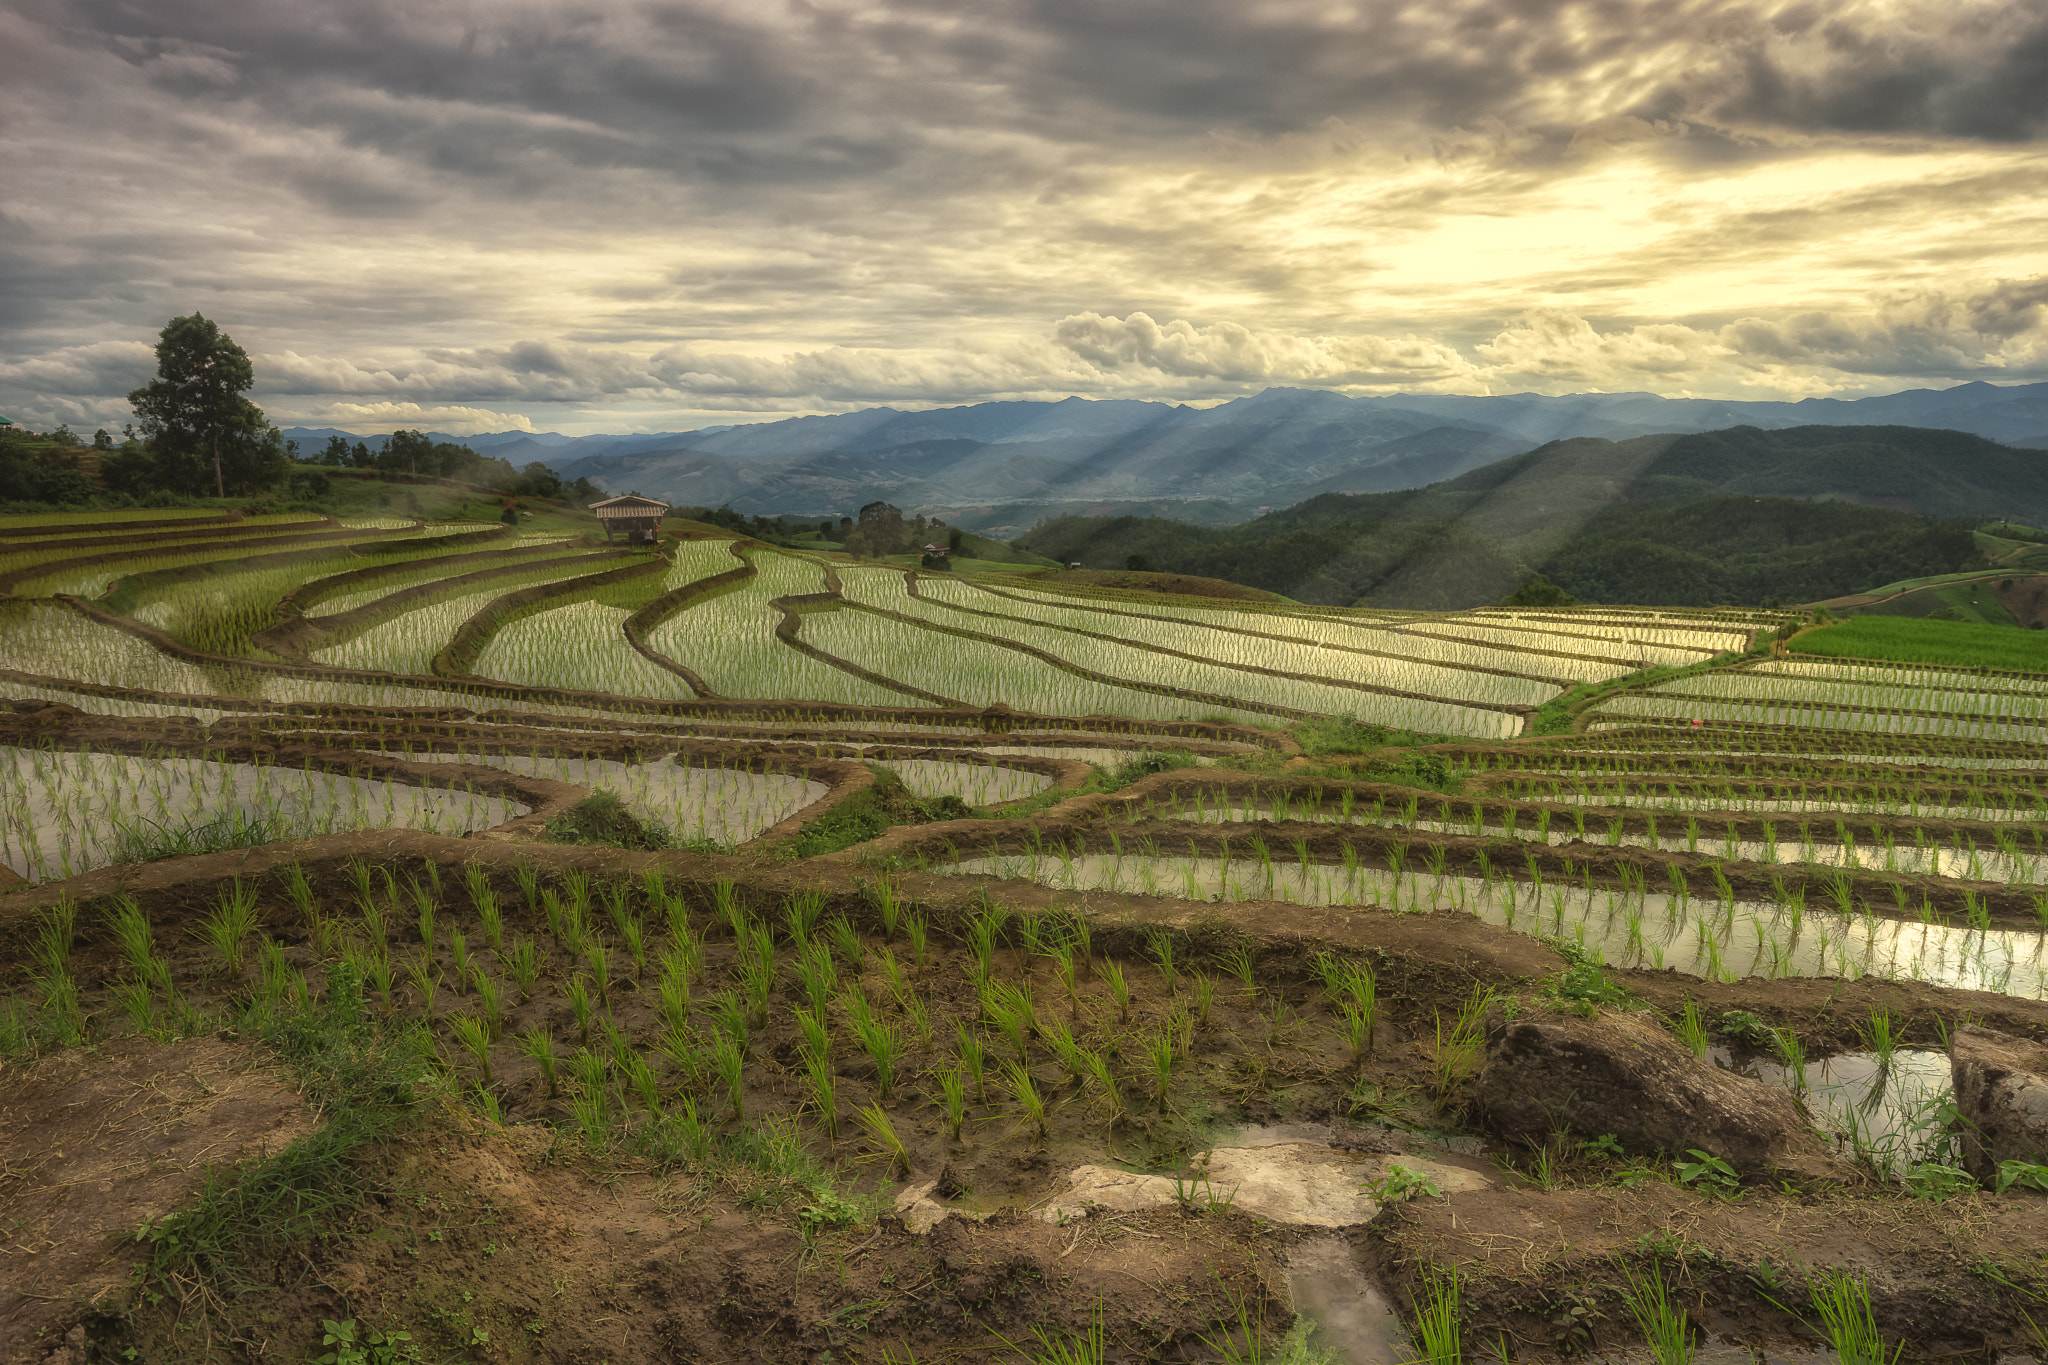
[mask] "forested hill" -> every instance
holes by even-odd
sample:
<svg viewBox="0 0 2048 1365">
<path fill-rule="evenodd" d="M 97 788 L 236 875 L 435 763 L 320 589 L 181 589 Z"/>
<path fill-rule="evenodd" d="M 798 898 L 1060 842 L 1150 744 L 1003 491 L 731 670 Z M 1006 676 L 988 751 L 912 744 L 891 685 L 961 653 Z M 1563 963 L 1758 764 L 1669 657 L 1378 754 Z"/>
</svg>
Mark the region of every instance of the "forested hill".
<svg viewBox="0 0 2048 1365">
<path fill-rule="evenodd" d="M 1694 434 L 1561 440 L 1423 489 L 1384 494 L 1326 495 L 1237 527 L 1208 531 L 1157 518 L 1063 518 L 1040 525 L 1014 543 L 1035 552 L 1093 567 L 1124 568 L 1134 556 L 1156 570 L 1220 577 L 1311 602 L 1450 610 L 1496 601 L 1537 571 L 1584 600 L 1679 605 L 1818 600 L 1892 580 L 1969 568 L 1977 553 L 1968 527 L 1983 517 L 2048 520 L 2048 452 L 2010 448 L 1971 434 L 1918 428 L 1813 426 L 1767 431 L 1746 427 Z"/>
</svg>

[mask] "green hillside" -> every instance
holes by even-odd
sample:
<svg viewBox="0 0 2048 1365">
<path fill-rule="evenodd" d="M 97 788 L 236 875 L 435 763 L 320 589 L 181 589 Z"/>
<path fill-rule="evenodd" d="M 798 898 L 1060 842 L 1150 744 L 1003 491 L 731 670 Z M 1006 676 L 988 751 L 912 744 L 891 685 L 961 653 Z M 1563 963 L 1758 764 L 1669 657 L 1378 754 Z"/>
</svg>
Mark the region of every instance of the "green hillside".
<svg viewBox="0 0 2048 1365">
<path fill-rule="evenodd" d="M 1443 610 L 1490 604 L 1539 571 L 1584 601 L 1672 605 L 1806 601 L 1864 591 L 1873 583 L 1961 571 L 1984 563 L 1971 526 L 1995 514 L 2028 515 L 2048 506 L 2048 454 L 2014 450 L 1968 434 L 1910 428 L 1809 427 L 1767 432 L 1745 427 L 1694 435 L 1562 440 L 1424 489 L 1373 495 L 1325 495 L 1241 526 L 1213 531 L 1158 518 L 1061 518 L 1042 524 L 1015 542 L 1027 550 L 1094 568 L 1118 567 L 1137 555 L 1156 569 L 1229 579 L 1307 602 Z"/>
</svg>

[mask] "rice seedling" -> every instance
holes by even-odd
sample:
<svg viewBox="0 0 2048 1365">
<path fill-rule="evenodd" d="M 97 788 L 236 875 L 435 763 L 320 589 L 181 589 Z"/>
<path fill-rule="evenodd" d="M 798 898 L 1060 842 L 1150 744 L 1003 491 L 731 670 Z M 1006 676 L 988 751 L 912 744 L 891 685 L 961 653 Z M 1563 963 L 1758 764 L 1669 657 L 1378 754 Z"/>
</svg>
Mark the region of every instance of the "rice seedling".
<svg viewBox="0 0 2048 1365">
<path fill-rule="evenodd" d="M 834 947 L 838 955 L 849 970 L 858 971 L 864 962 L 865 954 L 864 944 L 853 924 L 843 915 L 834 918 L 829 927 Z"/>
<path fill-rule="evenodd" d="M 541 903 L 551 940 L 559 947 L 565 946 L 564 939 L 566 910 L 556 891 L 550 887 L 541 893 Z"/>
<path fill-rule="evenodd" d="M 1103 959 L 1100 973 L 1110 990 L 1119 1012 L 1119 1022 L 1129 1023 L 1132 1004 L 1132 993 L 1126 981 L 1120 963 L 1113 959 Z"/>
<path fill-rule="evenodd" d="M 587 968 L 598 999 L 609 1012 L 612 1003 L 610 993 L 612 985 L 609 954 L 603 944 L 593 941 L 586 946 L 583 956 L 584 963 Z"/>
<path fill-rule="evenodd" d="M 744 1043 L 729 1033 L 719 1031 L 713 1041 L 712 1066 L 724 1084 L 734 1119 L 744 1121 Z"/>
<path fill-rule="evenodd" d="M 1166 989 L 1170 992 L 1177 990 L 1179 975 L 1175 962 L 1175 947 L 1172 935 L 1166 931 L 1152 934 L 1149 946 L 1151 955 L 1159 970 Z"/>
<path fill-rule="evenodd" d="M 948 1132 L 953 1141 L 960 1142 L 966 1107 L 964 1082 L 960 1068 L 956 1066 L 939 1070 L 936 1074 L 940 1086 L 942 1107 Z"/>
<path fill-rule="evenodd" d="M 626 1081 L 637 1095 L 650 1122 L 658 1122 L 663 1115 L 658 1082 L 651 1067 L 639 1053 L 629 1052 L 622 1057 L 620 1064 Z"/>
<path fill-rule="evenodd" d="M 256 895 L 253 888 L 246 888 L 237 877 L 217 900 L 213 909 L 194 932 L 214 953 L 221 973 L 230 977 L 240 975 L 244 962 L 244 942 L 255 927 L 257 919 Z M 64 920 L 64 953 L 69 957 L 69 917 Z M 45 926 L 59 923 L 55 918 L 46 918 Z"/>
<path fill-rule="evenodd" d="M 1841 1365 L 1890 1365 L 1901 1358 L 1906 1344 L 1902 1338 L 1888 1354 L 1871 1306 L 1867 1280 L 1831 1266 L 1809 1272 L 1809 1296 L 1813 1309 L 1821 1318 L 1824 1336 L 1832 1344 Z"/>
<path fill-rule="evenodd" d="M 482 1073 L 487 1086 L 495 1083 L 490 1061 L 490 1032 L 484 1023 L 468 1015 L 454 1015 L 447 1021 L 458 1044 L 472 1055 Z"/>
<path fill-rule="evenodd" d="M 804 1050 L 811 1055 L 823 1058 L 830 1058 L 830 1035 L 828 1026 L 823 1016 L 796 1006 L 791 1012 L 796 1021 Z"/>
<path fill-rule="evenodd" d="M 810 1087 L 812 1105 L 816 1110 L 828 1141 L 837 1141 L 836 1078 L 829 1059 L 825 1054 L 816 1051 L 805 1054 L 804 1063 Z"/>
<path fill-rule="evenodd" d="M 147 914 L 131 895 L 116 896 L 105 917 L 121 953 L 137 977 L 147 976 L 154 956 L 153 932 Z"/>
<path fill-rule="evenodd" d="M 1888 1068 L 1892 1063 L 1898 1044 L 1897 1030 L 1888 1013 L 1881 1009 L 1875 1009 L 1870 1012 L 1867 1026 L 1859 1026 L 1858 1033 L 1865 1046 L 1875 1057 L 1880 1068 Z"/>
<path fill-rule="evenodd" d="M 907 1175 L 911 1168 L 909 1152 L 897 1133 L 891 1120 L 879 1103 L 872 1103 L 855 1113 L 856 1120 L 868 1135 L 890 1158 L 898 1175 Z"/>
<path fill-rule="evenodd" d="M 1695 1056 L 1704 1059 L 1708 1052 L 1710 1040 L 1701 1013 L 1689 997 L 1684 1003 L 1676 1027 L 1679 1038 Z"/>
<path fill-rule="evenodd" d="M 509 957 L 501 955 L 501 961 L 505 962 L 519 991 L 521 1002 L 531 1000 L 538 979 L 540 967 L 537 951 L 531 940 L 521 936 L 514 944 Z"/>
<path fill-rule="evenodd" d="M 877 1092 L 883 1104 L 893 1102 L 894 1085 L 901 1054 L 901 1038 L 892 1025 L 877 1016 L 870 1016 L 853 1020 L 856 1038 L 875 1066 Z"/>
<path fill-rule="evenodd" d="M 867 898 L 874 907 L 883 927 L 883 939 L 885 944 L 893 941 L 897 923 L 903 908 L 898 898 L 898 890 L 894 883 L 886 877 L 881 877 L 867 888 Z"/>
<path fill-rule="evenodd" d="M 1034 1028 L 1034 1014 L 1028 993 L 1006 981 L 992 980 L 985 984 L 982 995 L 982 1003 L 985 1016 L 1017 1051 L 1019 1063 L 1028 1061 L 1028 1039 Z"/>
<path fill-rule="evenodd" d="M 1156 1102 L 1161 1111 L 1167 1107 L 1173 1070 L 1178 1054 L 1175 1037 L 1170 1029 L 1151 1038 L 1146 1045 L 1146 1057 L 1152 1072 Z"/>
<path fill-rule="evenodd" d="M 557 1064 L 553 1034 L 542 1024 L 536 1023 L 517 1036 L 516 1040 L 520 1053 L 534 1064 L 545 1087 L 546 1096 L 552 1100 L 559 1092 Z"/>
<path fill-rule="evenodd" d="M 588 987 L 583 977 L 578 974 L 571 976 L 565 985 L 565 992 L 578 1026 L 580 1043 L 588 1046 L 593 1009 Z"/>
<path fill-rule="evenodd" d="M 1423 1292 L 1414 1305 L 1414 1324 L 1410 1336 L 1418 1365 L 1462 1365 L 1462 1323 L 1460 1307 L 1460 1281 L 1455 1267 L 1439 1270 L 1433 1266 L 1425 1273 Z"/>
<path fill-rule="evenodd" d="M 425 953 L 432 954 L 436 951 L 437 933 L 437 908 L 434 902 L 429 898 L 417 901 L 417 923 L 420 937 Z"/>
<path fill-rule="evenodd" d="M 1232 947 L 1223 957 L 1224 964 L 1241 983 L 1241 994 L 1255 998 L 1258 991 L 1256 979 L 1256 963 L 1254 950 L 1250 945 L 1240 944 Z"/>
<path fill-rule="evenodd" d="M 810 1001 L 815 1015 L 822 1019 L 838 986 L 838 974 L 832 951 L 821 943 L 812 943 L 799 953 L 794 969 Z"/>
<path fill-rule="evenodd" d="M 302 919 L 310 925 L 316 914 L 314 890 L 302 865 L 296 859 L 283 869 L 282 875 L 287 895 Z"/>
<path fill-rule="evenodd" d="M 906 911 L 903 920 L 908 944 L 910 948 L 915 973 L 922 977 L 927 953 L 927 940 L 928 928 L 923 918 L 914 912 Z"/>
<path fill-rule="evenodd" d="M 1622 1267 L 1628 1287 L 1620 1291 L 1623 1300 L 1650 1350 L 1655 1365 L 1689 1365 L 1694 1353 L 1694 1345 L 1685 1309 L 1673 1298 L 1663 1280 L 1661 1263 L 1652 1262 L 1646 1275 L 1640 1278 L 1625 1263 Z"/>
<path fill-rule="evenodd" d="M 720 878 L 714 883 L 713 890 L 714 911 L 717 917 L 727 925 L 736 939 L 742 936 L 748 925 L 748 911 L 744 900 L 738 896 L 736 882 L 730 878 Z"/>
<path fill-rule="evenodd" d="M 459 931 L 451 933 L 449 941 L 450 962 L 460 993 L 467 993 L 470 964 L 466 936 Z"/>
<path fill-rule="evenodd" d="M 890 998 L 901 1004 L 907 993 L 908 988 L 900 967 L 891 949 L 885 947 L 880 950 L 878 960 L 884 985 Z"/>
<path fill-rule="evenodd" d="M 917 1040 L 919 1047 L 928 1051 L 933 1045 L 934 1021 L 932 1008 L 926 1000 L 913 992 L 905 995 L 901 1001 L 905 1018 Z"/>
<path fill-rule="evenodd" d="M 499 1036 L 503 1023 L 503 1006 L 502 995 L 495 981 L 486 974 L 479 965 L 473 971 L 472 983 L 484 1021 L 493 1040 Z"/>
<path fill-rule="evenodd" d="M 1005 1084 L 1022 1115 L 1033 1123 L 1042 1139 L 1049 1133 L 1046 1103 L 1037 1090 L 1027 1067 L 1020 1063 L 1007 1063 L 1004 1070 Z"/>
<path fill-rule="evenodd" d="M 986 1081 L 986 1048 L 979 1037 L 972 1032 L 964 1023 L 956 1020 L 955 1024 L 958 1056 L 967 1073 L 975 1082 L 977 1101 L 983 1104 L 987 1103 Z"/>
</svg>

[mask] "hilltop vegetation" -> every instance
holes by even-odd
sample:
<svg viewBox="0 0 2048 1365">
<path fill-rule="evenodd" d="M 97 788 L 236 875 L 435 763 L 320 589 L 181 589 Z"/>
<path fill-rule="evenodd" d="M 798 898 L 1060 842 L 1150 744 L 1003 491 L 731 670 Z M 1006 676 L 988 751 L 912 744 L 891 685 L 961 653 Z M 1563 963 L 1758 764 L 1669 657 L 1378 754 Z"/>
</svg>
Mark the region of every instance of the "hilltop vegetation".
<svg viewBox="0 0 2048 1365">
<path fill-rule="evenodd" d="M 1226 578 L 1312 603 L 1440 610 L 1494 603 L 1538 572 L 1580 600 L 1682 606 L 1816 599 L 1862 591 L 1872 583 L 1962 570 L 1982 563 L 1970 527 L 1995 512 L 2048 507 L 2048 458 L 1961 433 L 1915 429 L 1809 427 L 1770 432 L 1747 428 L 1691 435 L 1558 441 L 1425 489 L 1366 495 L 1327 494 L 1241 526 L 1217 531 L 1158 518 L 1062 518 L 1042 524 L 1016 542 L 1025 549 L 1093 567 L 1118 565 L 1137 555 L 1159 570 Z"/>
</svg>

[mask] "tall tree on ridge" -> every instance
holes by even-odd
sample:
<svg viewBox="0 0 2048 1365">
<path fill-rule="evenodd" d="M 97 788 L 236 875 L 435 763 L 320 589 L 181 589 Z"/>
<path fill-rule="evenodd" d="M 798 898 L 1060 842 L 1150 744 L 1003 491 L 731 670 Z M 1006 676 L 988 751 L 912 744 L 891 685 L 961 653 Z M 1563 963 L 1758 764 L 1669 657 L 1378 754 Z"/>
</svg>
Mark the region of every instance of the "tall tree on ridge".
<svg viewBox="0 0 2048 1365">
<path fill-rule="evenodd" d="M 159 377 L 128 395 L 142 429 L 154 448 L 160 475 L 188 490 L 201 477 L 193 465 L 210 454 L 218 497 L 226 497 L 227 465 L 234 464 L 238 486 L 261 487 L 274 480 L 286 460 L 280 439 L 259 408 L 242 395 L 253 385 L 253 367 L 245 351 L 213 323 L 198 313 L 172 319 L 161 332 L 156 350 Z"/>
</svg>

